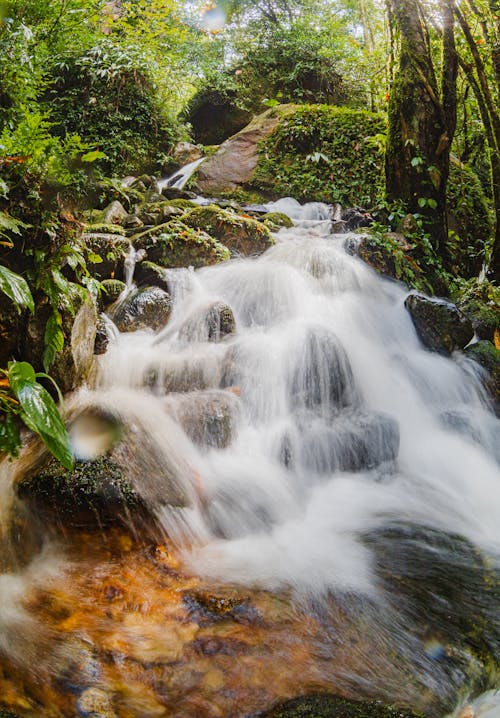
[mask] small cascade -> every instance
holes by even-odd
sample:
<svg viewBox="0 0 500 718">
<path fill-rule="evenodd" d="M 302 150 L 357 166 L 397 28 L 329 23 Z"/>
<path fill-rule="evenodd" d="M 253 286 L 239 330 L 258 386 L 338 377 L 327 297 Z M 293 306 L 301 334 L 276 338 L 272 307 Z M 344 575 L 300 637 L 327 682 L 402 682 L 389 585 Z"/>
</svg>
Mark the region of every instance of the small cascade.
<svg viewBox="0 0 500 718">
<path fill-rule="evenodd" d="M 100 358 L 96 389 L 78 392 L 66 408 L 78 457 L 109 460 L 125 468 L 131 491 L 148 518 L 131 524 L 136 536 L 159 529 L 155 552 L 138 551 L 113 562 L 104 546 L 96 576 L 98 615 L 73 636 L 72 661 L 102 639 L 105 656 L 94 675 L 66 691 L 80 696 L 95 688 L 109 696 L 142 679 L 159 709 L 166 706 L 174 718 L 199 718 L 201 701 L 218 709 L 208 715 L 257 715 L 256 693 L 270 702 L 315 690 L 404 704 L 437 718 L 462 716 L 460 710 L 480 692 L 494 687 L 494 672 L 486 669 L 500 659 L 498 612 L 500 557 L 500 422 L 490 410 L 479 378 L 468 360 L 431 353 L 422 347 L 405 306 L 406 287 L 384 279 L 344 249 L 350 235 L 330 233 L 340 210 L 319 202 L 303 206 L 288 197 L 266 207 L 290 215 L 295 225 L 276 234 L 276 244 L 259 258 L 237 259 L 197 270 L 164 270 L 172 304 L 165 327 L 113 333 L 107 353 Z M 10 602 L 0 613 L 0 630 L 12 637 L 23 619 L 10 609 L 32 579 L 38 585 L 45 575 L 35 560 L 9 589 Z M 70 556 L 46 563 L 72 576 L 68 596 L 86 592 Z M 474 717 L 496 718 L 498 699 L 492 691 L 476 701 Z M 204 598 L 201 586 L 216 586 L 226 597 L 216 607 Z M 136 253 L 127 257 L 126 284 L 131 289 Z M 136 575 L 142 580 L 133 599 L 123 597 Z M 50 625 L 71 626 L 54 607 Z M 133 709 L 116 699 L 117 715 L 134 715 Z M 187 173 L 163 181 L 163 186 L 180 186 Z M 168 600 L 153 579 L 160 575 Z M 48 538 L 47 553 L 60 544 Z M 85 594 L 87 614 L 94 597 Z M 63 590 L 56 584 L 54 606 Z"/>
<path fill-rule="evenodd" d="M 158 188 L 160 192 L 165 188 L 169 187 L 181 190 L 183 189 L 196 170 L 206 158 L 202 157 L 186 165 L 168 177 L 161 179 L 158 183 Z"/>
</svg>

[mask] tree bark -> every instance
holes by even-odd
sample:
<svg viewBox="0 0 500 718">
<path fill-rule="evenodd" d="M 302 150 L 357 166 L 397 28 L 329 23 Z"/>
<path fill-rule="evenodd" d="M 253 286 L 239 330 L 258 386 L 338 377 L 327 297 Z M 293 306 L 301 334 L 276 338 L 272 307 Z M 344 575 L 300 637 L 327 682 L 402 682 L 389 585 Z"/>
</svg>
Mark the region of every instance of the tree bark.
<svg viewBox="0 0 500 718">
<path fill-rule="evenodd" d="M 386 194 L 389 201 L 402 200 L 410 213 L 421 213 L 434 247 L 446 263 L 447 220 L 446 215 L 446 187 L 449 171 L 449 155 L 456 124 L 456 89 L 457 59 L 455 50 L 452 11 L 447 1 L 443 5 L 443 66 L 439 88 L 432 60 L 428 33 L 418 0 L 389 0 L 390 13 L 400 40 L 399 66 L 392 88 L 389 103 L 389 127 L 386 160 Z"/>
</svg>

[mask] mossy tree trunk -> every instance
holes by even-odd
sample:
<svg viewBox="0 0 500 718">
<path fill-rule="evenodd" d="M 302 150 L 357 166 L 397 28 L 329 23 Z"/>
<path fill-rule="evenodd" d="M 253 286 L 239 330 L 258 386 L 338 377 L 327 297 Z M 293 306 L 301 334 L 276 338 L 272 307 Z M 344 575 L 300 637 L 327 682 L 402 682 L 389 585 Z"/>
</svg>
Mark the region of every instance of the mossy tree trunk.
<svg viewBox="0 0 500 718">
<path fill-rule="evenodd" d="M 399 65 L 390 94 L 389 107 L 389 126 L 386 159 L 386 194 L 389 201 L 402 200 L 409 212 L 422 214 L 434 246 L 446 262 L 447 221 L 446 216 L 446 187 L 449 171 L 449 155 L 456 124 L 456 90 L 457 58 L 455 50 L 453 8 L 445 1 L 442 7 L 442 65 L 439 81 L 433 64 L 430 39 L 418 0 L 389 0 L 388 4 L 395 33 L 400 42 Z"/>
</svg>

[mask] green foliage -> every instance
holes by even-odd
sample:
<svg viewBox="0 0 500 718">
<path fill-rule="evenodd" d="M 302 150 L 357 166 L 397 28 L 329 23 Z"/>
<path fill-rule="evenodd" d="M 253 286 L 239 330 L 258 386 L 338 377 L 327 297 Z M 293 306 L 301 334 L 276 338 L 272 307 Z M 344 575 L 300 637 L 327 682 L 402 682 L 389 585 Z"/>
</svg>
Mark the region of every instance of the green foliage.
<svg viewBox="0 0 500 718">
<path fill-rule="evenodd" d="M 53 399 L 44 387 L 38 382 L 39 378 L 51 379 L 45 374 L 36 372 L 28 362 L 10 362 L 7 370 L 0 371 L 5 378 L 0 384 L 0 407 L 4 418 L 0 423 L 0 451 L 16 456 L 21 444 L 19 428 L 16 417 L 20 419 L 29 429 L 39 435 L 49 450 L 65 468 L 71 469 L 73 465 L 73 458 L 66 429 Z"/>
<path fill-rule="evenodd" d="M 260 158 L 252 183 L 255 188 L 271 193 L 275 196 L 291 195 L 298 199 L 339 202 L 345 206 L 373 206 L 381 190 L 381 158 L 377 149 L 369 139 L 384 132 L 386 124 L 385 116 L 361 110 L 352 110 L 338 107 L 305 105 L 300 107 L 292 114 L 285 117 L 260 149 Z M 311 161 L 316 156 L 319 161 Z"/>
<path fill-rule="evenodd" d="M 34 313 L 34 303 L 32 294 L 26 281 L 24 278 L 8 269 L 8 268 L 0 264 L 0 290 L 5 294 L 15 303 L 18 308 L 27 308 Z"/>
</svg>

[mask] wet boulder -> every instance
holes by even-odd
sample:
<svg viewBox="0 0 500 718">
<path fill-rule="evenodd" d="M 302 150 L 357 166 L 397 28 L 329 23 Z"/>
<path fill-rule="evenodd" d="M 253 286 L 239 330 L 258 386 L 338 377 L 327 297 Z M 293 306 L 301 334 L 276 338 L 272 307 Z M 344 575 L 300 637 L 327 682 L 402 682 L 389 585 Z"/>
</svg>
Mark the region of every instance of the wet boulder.
<svg viewBox="0 0 500 718">
<path fill-rule="evenodd" d="M 145 249 L 147 260 L 163 267 L 179 268 L 192 266 L 196 268 L 213 265 L 226 260 L 230 258 L 230 252 L 225 246 L 204 231 L 190 227 L 179 220 L 175 220 L 135 236 L 131 239 L 136 249 Z"/>
<path fill-rule="evenodd" d="M 350 236 L 346 239 L 345 246 L 346 252 L 353 256 L 357 256 L 376 271 L 385 276 L 404 281 L 410 278 L 419 279 L 422 274 L 422 270 L 412 256 L 412 247 L 402 234 L 388 232 L 381 236 L 373 234 Z M 341 231 L 348 231 L 347 224 L 343 220 L 338 224 Z"/>
<path fill-rule="evenodd" d="M 112 304 L 119 298 L 126 288 L 126 284 L 120 280 L 116 279 L 104 279 L 101 284 L 101 293 L 99 299 L 99 305 L 103 308 Z"/>
<path fill-rule="evenodd" d="M 427 348 L 445 355 L 450 355 L 453 351 L 464 348 L 473 338 L 474 332 L 471 321 L 452 303 L 442 299 L 430 298 L 417 294 L 413 294 L 406 297 L 405 306 L 410 314 L 418 335 L 422 342 Z"/>
<path fill-rule="evenodd" d="M 86 396 L 81 404 L 68 408 L 67 426 L 76 460 L 73 470 L 68 471 L 51 457 L 38 439 L 26 449 L 20 460 L 16 481 L 17 493 L 31 512 L 50 525 L 56 521 L 65 527 L 96 529 L 112 525 L 141 521 L 161 507 L 187 507 L 191 502 L 192 469 L 184 461 L 182 443 L 186 439 L 175 423 L 157 404 L 151 410 L 151 415 L 147 415 L 133 401 L 110 397 L 105 404 L 97 394 Z M 160 421 L 169 434 L 166 440 L 156 430 Z"/>
<path fill-rule="evenodd" d="M 37 508 L 44 517 L 56 518 L 62 525 L 82 528 L 97 525 L 106 526 L 123 523 L 128 512 L 134 512 L 144 508 L 138 494 L 128 482 L 120 466 L 109 457 L 102 457 L 89 461 L 76 461 L 73 471 L 68 471 L 54 459 L 38 473 L 18 484 L 18 496 Z"/>
<path fill-rule="evenodd" d="M 294 226 L 293 222 L 288 215 L 284 214 L 280 212 L 268 212 L 262 219 L 263 223 L 272 231 L 277 231 L 281 228 L 291 228 Z"/>
<path fill-rule="evenodd" d="M 298 461 L 303 466 L 319 475 L 339 472 L 355 472 L 372 470 L 387 462 L 393 462 L 398 456 L 400 440 L 398 422 L 389 416 L 379 413 L 370 414 L 340 415 L 333 423 L 327 424 L 317 421 L 308 421 L 300 430 L 300 448 L 297 454 Z"/>
<path fill-rule="evenodd" d="M 117 200 L 114 200 L 106 207 L 102 210 L 104 222 L 108 224 L 117 224 L 121 225 L 127 217 L 128 213 L 121 203 Z"/>
<path fill-rule="evenodd" d="M 86 232 L 82 236 L 83 243 L 88 254 L 87 267 L 92 275 L 101 280 L 114 277 L 122 273 L 124 260 L 130 250 L 130 241 L 120 234 L 114 233 Z"/>
<path fill-rule="evenodd" d="M 222 209 L 214 204 L 195 208 L 183 216 L 183 222 L 190 227 L 204 231 L 230 249 L 232 255 L 248 256 L 261 254 L 275 243 L 268 228 L 262 223 Z"/>
<path fill-rule="evenodd" d="M 180 394 L 170 394 L 165 400 L 166 409 L 180 424 L 191 440 L 200 447 L 206 447 L 222 449 L 229 446 L 234 437 L 239 408 L 239 398 L 231 392 L 222 390 L 211 390 Z"/>
<path fill-rule="evenodd" d="M 278 705 L 268 711 L 258 714 L 262 718 L 424 718 L 421 714 L 417 714 L 407 708 L 389 706 L 379 701 L 355 701 L 346 699 L 342 697 L 328 694 L 312 694 L 299 697 Z"/>
<path fill-rule="evenodd" d="M 155 389 L 155 393 L 182 393 L 217 388 L 220 382 L 220 372 L 218 358 L 214 356 L 212 362 L 205 354 L 201 355 L 194 354 L 190 348 L 189 353 L 173 355 L 160 366 L 151 366 L 145 371 L 143 385 Z"/>
<path fill-rule="evenodd" d="M 108 325 L 101 315 L 97 322 L 95 338 L 94 345 L 94 355 L 99 356 L 105 354 L 108 348 L 109 344 L 111 338 Z"/>
<path fill-rule="evenodd" d="M 139 287 L 150 286 L 155 286 L 160 288 L 170 294 L 170 286 L 166 276 L 166 272 L 165 268 L 158 265 L 153 262 L 143 261 L 136 265 L 134 275 L 134 281 Z"/>
<path fill-rule="evenodd" d="M 177 143 L 172 152 L 172 156 L 175 162 L 181 167 L 191 163 L 199 159 L 203 156 L 202 150 L 197 146 L 186 141 L 182 141 Z"/>
<path fill-rule="evenodd" d="M 156 331 L 162 328 L 168 322 L 172 307 L 172 301 L 168 293 L 158 287 L 142 287 L 133 291 L 122 300 L 112 313 L 113 322 L 121 332 L 129 332 L 141 329 L 152 329 Z"/>
<path fill-rule="evenodd" d="M 179 331 L 179 339 L 190 342 L 219 342 L 227 336 L 232 335 L 236 332 L 236 325 L 234 315 L 232 310 L 225 302 L 217 301 L 198 309 L 191 315 L 186 320 Z"/>
<path fill-rule="evenodd" d="M 459 309 L 471 319 L 476 335 L 483 340 L 495 341 L 495 333 L 500 339 L 500 288 L 489 282 L 486 281 L 482 282 L 478 282 L 468 289 L 460 298 L 458 305 Z"/>
<path fill-rule="evenodd" d="M 294 358 L 291 368 L 289 380 L 289 388 L 292 407 L 296 409 L 306 408 L 326 413 L 354 406 L 359 402 L 359 398 L 349 360 L 345 351 L 335 334 L 322 326 L 309 327 L 305 336 L 291 353 Z"/>
<path fill-rule="evenodd" d="M 496 348 L 492 342 L 486 340 L 482 340 L 467 347 L 464 351 L 465 356 L 480 365 L 484 371 L 483 378 L 484 385 L 491 395 L 498 413 L 500 413 L 500 350 Z"/>
</svg>

